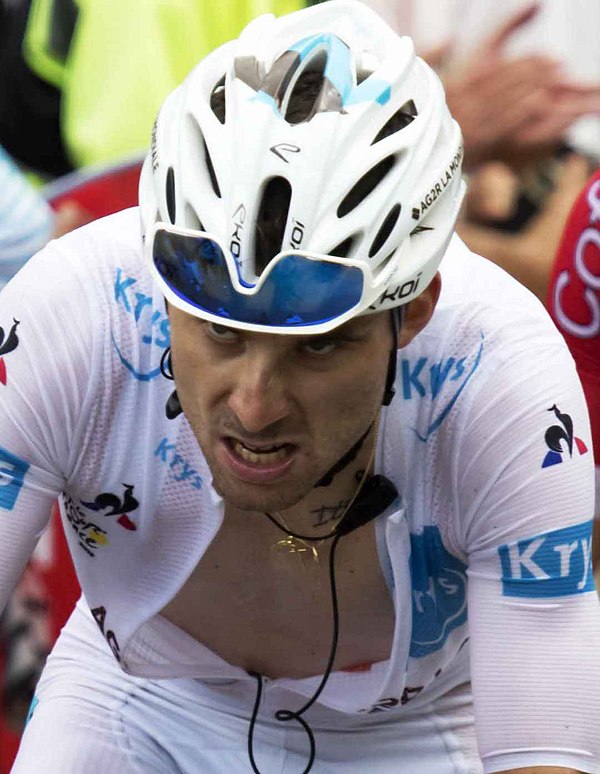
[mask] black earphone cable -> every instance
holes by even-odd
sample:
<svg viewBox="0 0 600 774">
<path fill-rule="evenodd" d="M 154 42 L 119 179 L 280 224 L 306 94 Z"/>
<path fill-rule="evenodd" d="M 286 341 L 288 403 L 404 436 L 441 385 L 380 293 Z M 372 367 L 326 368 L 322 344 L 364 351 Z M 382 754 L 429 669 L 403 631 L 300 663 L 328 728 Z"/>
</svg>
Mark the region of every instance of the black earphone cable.
<svg viewBox="0 0 600 774">
<path fill-rule="evenodd" d="M 329 576 L 332 606 L 333 632 L 328 661 L 326 668 L 320 683 L 313 695 L 300 709 L 295 711 L 282 709 L 275 712 L 275 718 L 281 722 L 295 720 L 304 728 L 309 740 L 309 759 L 303 774 L 308 774 L 312 768 L 315 759 L 316 749 L 314 734 L 308 723 L 302 716 L 317 700 L 324 688 L 332 671 L 338 644 L 339 630 L 339 613 L 335 575 L 335 552 L 340 539 L 344 535 L 334 532 L 324 538 L 319 538 L 303 536 L 291 532 L 278 523 L 270 514 L 266 513 L 269 519 L 286 534 L 298 539 L 318 541 L 333 537 L 329 553 Z M 253 740 L 255 727 L 262 696 L 262 676 L 254 671 L 250 673 L 258 682 L 257 693 L 248 733 L 248 753 L 253 772 L 257 774 L 261 774 L 254 757 L 253 746 Z"/>
<path fill-rule="evenodd" d="M 358 497 L 350 506 L 333 531 L 324 536 L 308 536 L 293 532 L 267 512 L 264 513 L 278 529 L 288 536 L 304 541 L 321 542 L 331 539 L 328 563 L 332 610 L 332 639 L 327 665 L 320 683 L 311 698 L 298 711 L 278 710 L 274 715 L 278 721 L 285 722 L 295 719 L 304 729 L 308 737 L 310 748 L 308 764 L 303 773 L 308 774 L 312 767 L 315 759 L 315 739 L 311 728 L 302 716 L 319 698 L 332 671 L 338 644 L 339 630 L 339 611 L 335 573 L 335 562 L 336 550 L 340 540 L 343 536 L 364 525 L 382 513 L 391 505 L 398 495 L 395 485 L 384 476 L 377 474 L 367 479 Z M 248 733 L 248 752 L 254 774 L 261 774 L 254 759 L 253 746 L 254 732 L 261 700 L 263 687 L 262 676 L 255 672 L 249 672 L 258 681 L 258 690 Z"/>
</svg>

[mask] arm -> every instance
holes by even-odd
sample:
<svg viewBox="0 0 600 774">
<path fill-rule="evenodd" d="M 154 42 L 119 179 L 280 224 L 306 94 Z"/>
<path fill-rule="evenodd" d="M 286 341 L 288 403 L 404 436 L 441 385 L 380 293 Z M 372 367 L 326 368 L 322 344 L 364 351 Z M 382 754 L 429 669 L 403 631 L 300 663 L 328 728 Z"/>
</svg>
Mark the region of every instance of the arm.
<svg viewBox="0 0 600 774">
<path fill-rule="evenodd" d="M 74 456 L 73 437 L 84 417 L 85 393 L 90 374 L 85 360 L 91 355 L 85 344 L 88 331 L 83 307 L 76 316 L 68 299 L 83 295 L 82 288 L 69 286 L 68 263 L 55 248 L 49 247 L 34 257 L 0 294 L 0 610 L 2 610 L 49 519 L 52 505 L 62 488 Z"/>
<path fill-rule="evenodd" d="M 504 22 L 495 28 L 466 59 L 458 57 L 446 64 L 444 79 L 448 104 L 463 132 L 465 147 L 465 163 L 471 167 L 490 159 L 503 159 L 511 161 L 522 156 L 535 157 L 561 141 L 569 127 L 581 116 L 600 111 L 600 84 L 587 85 L 564 78 L 559 61 L 547 56 L 530 55 L 514 58 L 507 55 L 507 48 L 514 38 L 535 19 L 541 8 L 541 3 L 531 3 L 516 11 Z"/>
<path fill-rule="evenodd" d="M 549 311 L 566 342 L 575 361 L 585 394 L 590 417 L 596 465 L 596 497 L 593 556 L 594 568 L 597 575 L 600 567 L 600 286 L 596 277 L 600 259 L 600 167 L 591 177 L 579 195 L 568 218 L 552 267 L 552 276 L 546 302 Z"/>
<path fill-rule="evenodd" d="M 556 189 L 549 197 L 543 208 L 522 231 L 514 234 L 500 231 L 492 227 L 475 222 L 467 217 L 458 226 L 458 232 L 470 249 L 500 266 L 533 292 L 541 301 L 546 299 L 555 254 L 570 210 L 589 174 L 587 163 L 583 157 L 574 155 L 566 159 L 559 174 Z"/>
<path fill-rule="evenodd" d="M 550 323 L 532 308 L 532 314 L 506 321 L 503 328 L 513 328 L 510 339 L 503 339 L 503 362 L 490 363 L 495 352 L 491 340 L 487 380 L 474 392 L 461 447 L 457 452 L 458 530 L 468 560 L 472 679 L 477 737 L 485 772 L 544 771 L 544 767 L 594 773 L 600 763 L 600 606 L 594 587 L 590 561 L 593 506 L 593 464 L 587 411 L 571 358 Z"/>
</svg>

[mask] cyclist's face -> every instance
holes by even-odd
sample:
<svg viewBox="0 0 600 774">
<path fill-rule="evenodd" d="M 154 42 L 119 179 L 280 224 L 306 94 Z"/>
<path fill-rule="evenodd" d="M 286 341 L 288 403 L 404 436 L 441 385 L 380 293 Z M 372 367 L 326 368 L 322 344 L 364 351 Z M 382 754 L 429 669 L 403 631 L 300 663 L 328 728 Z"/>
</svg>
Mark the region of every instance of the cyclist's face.
<svg viewBox="0 0 600 774">
<path fill-rule="evenodd" d="M 171 307 L 172 355 L 177 389 L 181 404 L 211 469 L 215 487 L 228 503 L 247 510 L 282 510 L 300 501 L 371 425 L 381 405 L 393 337 L 388 313 L 356 318 L 330 334 L 314 336 L 280 335 L 246 332 L 202 321 Z M 410 322 L 403 329 L 401 344 L 406 344 L 412 330 Z M 419 328 L 429 319 L 432 305 Z"/>
</svg>

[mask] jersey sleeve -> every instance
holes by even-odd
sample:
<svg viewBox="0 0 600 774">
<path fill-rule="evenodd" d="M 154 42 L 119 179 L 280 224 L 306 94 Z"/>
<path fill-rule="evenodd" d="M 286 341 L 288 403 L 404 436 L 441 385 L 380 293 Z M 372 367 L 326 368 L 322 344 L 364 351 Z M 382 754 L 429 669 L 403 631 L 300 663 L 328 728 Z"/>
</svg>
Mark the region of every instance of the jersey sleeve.
<svg viewBox="0 0 600 774">
<path fill-rule="evenodd" d="M 56 242 L 42 250 L 17 274 L 0 294 L 0 610 L 2 610 L 41 534 L 48 525 L 52 505 L 74 465 L 78 438 L 84 430 L 93 355 L 88 291 L 71 270 L 70 261 Z"/>
<path fill-rule="evenodd" d="M 593 512 L 593 465 L 587 409 L 572 359 L 560 338 L 556 335 L 523 337 L 521 352 L 503 360 L 483 381 L 471 404 L 457 456 L 456 479 L 459 542 L 468 562 L 468 599 L 472 677 L 477 737 L 485 773 L 530 766 L 565 766 L 584 772 L 600 772 L 600 608 L 591 570 L 591 532 Z"/>
</svg>

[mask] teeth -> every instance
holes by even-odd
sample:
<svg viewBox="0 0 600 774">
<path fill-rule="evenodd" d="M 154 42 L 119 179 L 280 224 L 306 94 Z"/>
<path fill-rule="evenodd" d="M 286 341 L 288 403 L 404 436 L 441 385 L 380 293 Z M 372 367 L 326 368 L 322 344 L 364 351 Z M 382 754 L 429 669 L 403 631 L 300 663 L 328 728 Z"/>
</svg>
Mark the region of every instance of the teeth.
<svg viewBox="0 0 600 774">
<path fill-rule="evenodd" d="M 270 447 L 274 451 L 266 450 L 262 450 L 259 452 L 253 450 L 236 440 L 234 443 L 234 448 L 236 452 L 242 459 L 255 465 L 267 465 L 282 461 L 287 458 L 287 451 L 285 446 L 277 447 Z"/>
</svg>

